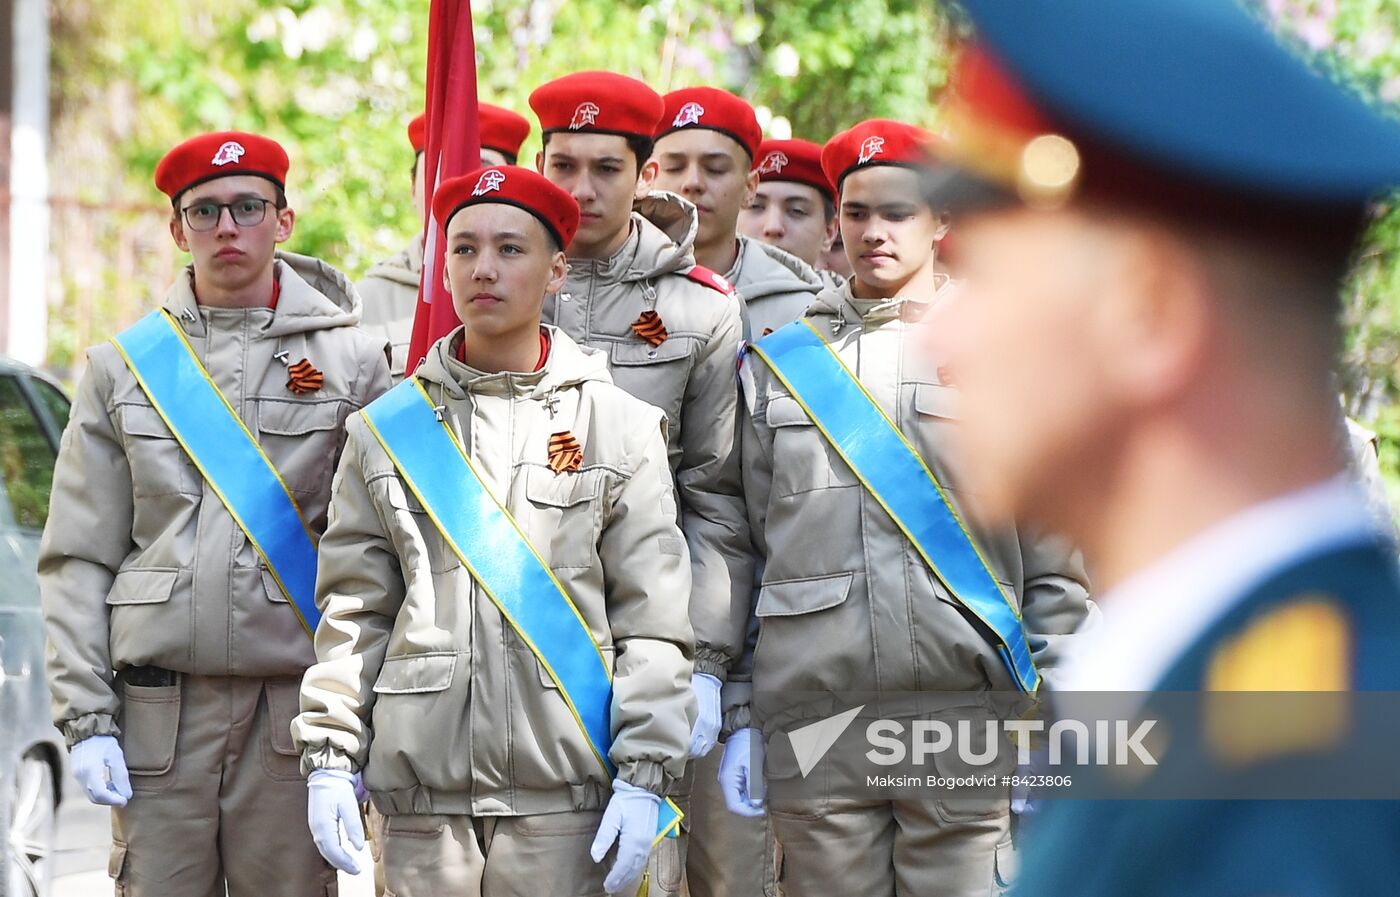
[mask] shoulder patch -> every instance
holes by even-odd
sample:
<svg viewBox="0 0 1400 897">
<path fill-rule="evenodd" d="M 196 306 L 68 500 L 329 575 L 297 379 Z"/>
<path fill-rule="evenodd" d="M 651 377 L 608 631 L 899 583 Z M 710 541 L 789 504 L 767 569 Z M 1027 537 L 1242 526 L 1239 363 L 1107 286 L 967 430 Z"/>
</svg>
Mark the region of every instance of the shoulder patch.
<svg viewBox="0 0 1400 897">
<path fill-rule="evenodd" d="M 736 293 L 734 287 L 728 282 L 726 278 L 714 271 L 703 266 L 696 265 L 682 273 L 686 278 L 728 296 L 732 296 Z"/>
<path fill-rule="evenodd" d="M 1352 685 L 1352 635 L 1349 617 L 1331 596 L 1321 594 L 1303 594 L 1261 614 L 1247 624 L 1242 632 L 1220 644 L 1208 662 L 1203 690 L 1214 693 L 1204 696 L 1202 729 L 1207 748 L 1222 761 L 1234 764 L 1247 764 L 1281 756 L 1327 749 L 1345 738 L 1350 729 L 1350 703 L 1346 694 Z"/>
</svg>

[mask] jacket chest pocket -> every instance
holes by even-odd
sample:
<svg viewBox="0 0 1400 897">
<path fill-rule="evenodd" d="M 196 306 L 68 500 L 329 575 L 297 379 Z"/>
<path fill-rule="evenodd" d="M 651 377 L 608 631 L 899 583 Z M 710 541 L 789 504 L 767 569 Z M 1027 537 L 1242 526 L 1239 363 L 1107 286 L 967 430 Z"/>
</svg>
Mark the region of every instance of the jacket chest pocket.
<svg viewBox="0 0 1400 897">
<path fill-rule="evenodd" d="M 397 477 L 389 479 L 386 495 L 390 508 L 410 525 L 409 538 L 398 545 L 401 565 L 405 568 L 420 568 L 425 559 L 430 572 L 434 574 L 446 573 L 461 567 L 461 561 L 417 498 L 410 493 Z"/>
<path fill-rule="evenodd" d="M 960 475 L 955 452 L 949 452 L 949 442 L 961 421 L 961 393 L 954 387 L 936 383 L 916 382 L 912 384 L 916 431 L 910 438 L 924 459 L 936 459 L 936 465 L 929 461 L 943 487 L 967 494 L 965 478 Z"/>
<path fill-rule="evenodd" d="M 602 503 L 606 473 L 601 468 L 556 474 L 546 466 L 526 465 L 523 471 L 527 507 L 523 509 L 528 518 L 520 521 L 537 549 L 551 568 L 590 567 L 598 563 L 597 546 L 602 516 Z"/>
<path fill-rule="evenodd" d="M 692 360 L 698 349 L 698 341 L 685 337 L 670 337 L 655 347 L 637 338 L 613 343 L 610 350 L 609 368 L 616 384 L 632 395 L 662 409 L 673 429 L 679 427 L 682 401 L 693 364 Z"/>
<path fill-rule="evenodd" d="M 766 410 L 766 423 L 773 430 L 772 489 L 775 496 L 784 497 L 820 490 L 858 486 L 859 480 L 796 400 L 788 395 L 773 396 Z"/>
<path fill-rule="evenodd" d="M 257 402 L 257 429 L 261 446 L 278 471 L 288 488 L 294 495 L 311 497 L 323 504 L 328 500 L 331 479 L 344 438 L 343 422 L 350 404 L 342 399 L 307 401 L 259 398 Z"/>
<path fill-rule="evenodd" d="M 127 458 L 130 469 L 134 496 L 139 497 L 180 494 L 195 495 L 200 493 L 200 474 L 154 406 L 138 404 L 123 404 L 118 406 L 119 425 L 126 438 Z"/>
</svg>

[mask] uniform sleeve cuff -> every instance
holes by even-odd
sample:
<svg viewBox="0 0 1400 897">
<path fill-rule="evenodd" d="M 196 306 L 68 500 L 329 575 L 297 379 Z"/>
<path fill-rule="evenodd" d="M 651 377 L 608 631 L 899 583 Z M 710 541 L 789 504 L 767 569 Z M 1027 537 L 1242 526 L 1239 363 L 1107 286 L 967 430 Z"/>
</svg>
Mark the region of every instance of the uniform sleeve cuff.
<svg viewBox="0 0 1400 897">
<path fill-rule="evenodd" d="M 327 743 L 313 746 L 309 745 L 302 751 L 301 768 L 304 775 L 309 775 L 313 770 L 323 769 L 355 773 L 359 771 L 359 764 L 355 763 L 351 757 L 339 749 Z"/>
<path fill-rule="evenodd" d="M 619 765 L 617 778 L 627 783 L 664 797 L 674 782 L 674 778 L 666 773 L 663 764 L 649 760 L 640 760 Z"/>
<path fill-rule="evenodd" d="M 722 684 L 726 679 L 730 663 L 728 656 L 722 652 L 706 645 L 697 645 L 693 666 L 695 673 L 703 673 L 715 676 Z"/>
<path fill-rule="evenodd" d="M 112 715 L 107 713 L 90 713 L 61 723 L 60 728 L 69 749 L 80 742 L 95 736 L 109 736 L 116 737 L 120 735 L 120 729 Z"/>
<path fill-rule="evenodd" d="M 722 717 L 720 739 L 725 741 L 733 732 L 752 726 L 752 717 L 749 703 L 745 703 L 726 709 Z"/>
</svg>

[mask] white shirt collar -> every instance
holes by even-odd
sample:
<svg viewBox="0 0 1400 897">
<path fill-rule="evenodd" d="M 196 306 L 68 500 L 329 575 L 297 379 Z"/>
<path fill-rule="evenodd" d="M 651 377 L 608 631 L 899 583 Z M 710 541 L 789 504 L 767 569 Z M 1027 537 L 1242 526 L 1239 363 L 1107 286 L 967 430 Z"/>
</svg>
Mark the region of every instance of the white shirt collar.
<svg viewBox="0 0 1400 897">
<path fill-rule="evenodd" d="M 1364 500 L 1346 474 L 1253 506 L 1195 536 L 1106 593 L 1099 604 L 1102 614 L 1097 624 L 1079 634 L 1058 684 L 1062 691 L 1151 691 L 1175 660 L 1255 586 L 1283 568 L 1327 551 L 1378 537 Z"/>
</svg>

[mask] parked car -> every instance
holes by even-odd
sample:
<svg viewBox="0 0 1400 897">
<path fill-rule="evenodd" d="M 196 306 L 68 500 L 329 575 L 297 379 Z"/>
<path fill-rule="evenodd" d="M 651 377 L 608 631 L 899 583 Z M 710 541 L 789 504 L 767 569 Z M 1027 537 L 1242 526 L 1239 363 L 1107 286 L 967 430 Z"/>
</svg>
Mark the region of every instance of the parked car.
<svg viewBox="0 0 1400 897">
<path fill-rule="evenodd" d="M 0 839 L 0 897 L 43 897 L 47 894 L 55 843 L 55 824 L 60 801 L 66 755 L 59 734 L 50 722 L 49 698 L 44 671 L 44 637 L 36 570 L 39 539 L 47 517 L 52 475 L 62 429 L 67 424 L 70 402 L 59 385 L 39 372 L 0 356 Z"/>
</svg>

